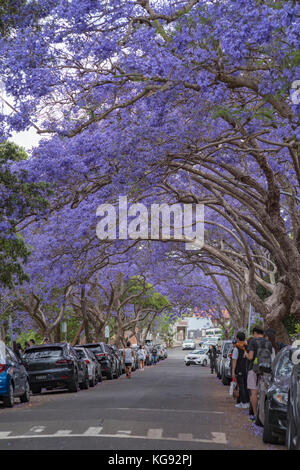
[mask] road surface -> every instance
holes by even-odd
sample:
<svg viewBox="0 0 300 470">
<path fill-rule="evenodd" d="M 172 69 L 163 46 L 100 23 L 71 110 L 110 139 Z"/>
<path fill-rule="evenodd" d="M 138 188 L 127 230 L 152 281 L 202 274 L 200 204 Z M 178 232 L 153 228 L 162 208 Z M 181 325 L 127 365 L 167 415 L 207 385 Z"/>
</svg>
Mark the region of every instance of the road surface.
<svg viewBox="0 0 300 470">
<path fill-rule="evenodd" d="M 18 399 L 13 410 L 0 406 L 0 449 L 20 449 L 43 450 L 62 449 L 85 450 L 182 450 L 273 449 L 286 449 L 282 447 L 262 444 L 261 429 L 249 422 L 246 410 L 236 409 L 228 393 L 229 388 L 222 385 L 215 375 L 211 375 L 209 367 L 195 366 L 186 367 L 182 359 L 188 353 L 179 349 L 169 351 L 169 357 L 155 366 L 146 367 L 144 371 L 139 370 L 132 374 L 132 380 L 127 379 L 124 375 L 117 380 L 109 381 L 105 380 L 94 388 L 73 393 L 58 391 L 45 392 L 40 396 L 32 396 L 30 404 L 20 404 Z"/>
</svg>

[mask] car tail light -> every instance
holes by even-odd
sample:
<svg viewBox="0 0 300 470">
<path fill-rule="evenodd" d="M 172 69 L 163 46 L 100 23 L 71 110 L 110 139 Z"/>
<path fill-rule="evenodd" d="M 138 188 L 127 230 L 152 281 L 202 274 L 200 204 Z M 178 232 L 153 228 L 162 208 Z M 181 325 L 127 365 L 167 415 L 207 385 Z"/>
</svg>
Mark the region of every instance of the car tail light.
<svg viewBox="0 0 300 470">
<path fill-rule="evenodd" d="M 6 368 L 6 364 L 0 364 L 0 373 L 4 372 L 5 368 Z"/>
<path fill-rule="evenodd" d="M 99 357 L 103 357 L 107 356 L 107 353 L 97 353 L 96 356 Z"/>
<path fill-rule="evenodd" d="M 58 360 L 57 359 L 56 364 L 71 364 L 74 362 L 70 359 L 64 359 L 62 360 Z"/>
<path fill-rule="evenodd" d="M 86 360 L 83 361 L 87 364 L 90 364 L 90 361 L 86 359 Z"/>
<path fill-rule="evenodd" d="M 230 353 L 229 356 L 229 358 L 232 358 L 232 353 Z"/>
</svg>

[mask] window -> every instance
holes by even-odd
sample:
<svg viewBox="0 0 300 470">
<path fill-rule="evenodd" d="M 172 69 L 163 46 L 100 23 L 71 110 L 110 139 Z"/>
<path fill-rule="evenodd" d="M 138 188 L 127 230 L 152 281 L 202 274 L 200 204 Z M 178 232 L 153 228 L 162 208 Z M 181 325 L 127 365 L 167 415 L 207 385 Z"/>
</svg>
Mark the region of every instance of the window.
<svg viewBox="0 0 300 470">
<path fill-rule="evenodd" d="M 78 354 L 76 355 L 82 359 L 86 358 L 85 357 L 85 354 L 83 350 L 77 349 L 75 349 L 75 352 Z"/>
<path fill-rule="evenodd" d="M 290 376 L 292 372 L 293 368 L 293 363 L 290 361 L 289 356 L 289 350 L 288 350 L 283 353 L 278 365 L 277 373 L 276 375 L 286 376 Z"/>
<path fill-rule="evenodd" d="M 38 360 L 46 358 L 54 358 L 61 357 L 63 352 L 62 348 L 42 348 L 40 349 L 33 349 L 25 351 L 24 356 L 25 360 Z"/>
</svg>

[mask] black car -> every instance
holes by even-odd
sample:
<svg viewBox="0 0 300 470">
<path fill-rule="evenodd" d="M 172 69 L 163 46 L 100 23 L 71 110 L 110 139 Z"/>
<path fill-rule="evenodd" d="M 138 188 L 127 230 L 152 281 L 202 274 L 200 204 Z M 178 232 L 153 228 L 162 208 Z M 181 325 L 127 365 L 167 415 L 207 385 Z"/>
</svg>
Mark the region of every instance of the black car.
<svg viewBox="0 0 300 470">
<path fill-rule="evenodd" d="M 77 392 L 80 384 L 80 388 L 89 388 L 89 383 L 87 365 L 78 357 L 76 352 L 69 343 L 53 343 L 29 347 L 24 354 L 23 359 L 29 378 L 30 388 L 33 394 L 41 393 L 42 388 L 52 389 L 57 388 L 66 388 L 73 392 Z"/>
<path fill-rule="evenodd" d="M 96 342 L 98 343 L 93 343 L 81 345 L 83 347 L 90 349 L 95 355 L 101 366 L 102 377 L 103 375 L 109 380 L 113 379 L 113 378 L 117 379 L 119 376 L 119 367 L 118 362 L 110 347 L 106 343 L 102 342 Z"/>
<path fill-rule="evenodd" d="M 286 444 L 289 450 L 300 450 L 300 348 L 292 349 L 290 354 L 290 358 L 293 364 L 293 369 L 292 371 L 290 385 L 288 401 L 287 424 L 286 440 Z"/>
<path fill-rule="evenodd" d="M 272 364 L 272 374 L 264 374 L 260 377 L 258 385 L 258 406 L 257 411 L 256 424 L 263 425 L 263 441 L 266 443 L 271 443 L 275 444 L 283 442 L 285 438 L 287 422 L 287 409 L 290 381 L 293 365 L 290 359 L 290 345 L 279 351 Z"/>
</svg>

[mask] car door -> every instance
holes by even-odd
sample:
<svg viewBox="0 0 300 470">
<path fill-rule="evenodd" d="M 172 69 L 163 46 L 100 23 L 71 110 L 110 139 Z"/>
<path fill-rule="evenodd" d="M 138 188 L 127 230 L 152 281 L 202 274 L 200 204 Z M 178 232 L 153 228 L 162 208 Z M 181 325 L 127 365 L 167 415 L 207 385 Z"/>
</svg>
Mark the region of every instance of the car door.
<svg viewBox="0 0 300 470">
<path fill-rule="evenodd" d="M 13 380 L 14 384 L 14 393 L 15 395 L 19 395 L 22 391 L 22 379 L 20 365 L 17 359 L 17 358 L 13 352 L 10 348 L 6 347 L 6 357 L 7 363 L 9 367 L 9 373 L 11 376 Z"/>
<path fill-rule="evenodd" d="M 117 368 L 117 360 L 115 356 L 112 352 L 109 346 L 110 345 L 105 344 L 104 347 L 105 347 L 105 351 L 108 355 L 109 361 L 111 365 L 111 369 L 113 374 L 116 374 Z"/>
<path fill-rule="evenodd" d="M 70 353 L 74 359 L 74 362 L 77 366 L 78 373 L 78 377 L 79 383 L 82 383 L 84 381 L 85 377 L 85 364 L 83 360 L 81 360 L 81 359 L 77 353 L 73 348 L 72 346 L 69 346 L 69 349 Z"/>
</svg>

